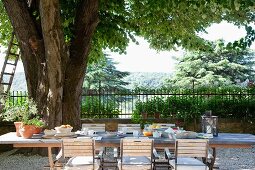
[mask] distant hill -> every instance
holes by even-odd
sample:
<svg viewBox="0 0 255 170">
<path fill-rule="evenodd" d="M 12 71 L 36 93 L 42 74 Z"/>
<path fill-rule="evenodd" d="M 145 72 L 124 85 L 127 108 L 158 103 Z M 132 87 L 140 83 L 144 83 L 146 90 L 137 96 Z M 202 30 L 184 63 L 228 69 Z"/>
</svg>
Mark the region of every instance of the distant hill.
<svg viewBox="0 0 255 170">
<path fill-rule="evenodd" d="M 127 86 L 125 86 L 129 89 L 133 89 L 136 87 L 156 88 L 160 88 L 164 83 L 165 79 L 169 79 L 172 75 L 171 73 L 151 72 L 133 72 L 128 76 L 123 79 L 123 81 L 131 83 Z"/>
<path fill-rule="evenodd" d="M 127 87 L 128 89 L 132 89 L 136 87 L 137 87 L 158 88 L 162 86 L 165 79 L 171 77 L 171 73 L 164 73 L 154 72 L 150 73 L 142 72 L 131 72 L 129 76 L 125 77 L 123 80 L 130 83 Z M 25 80 L 25 76 L 24 72 L 16 72 L 14 78 L 13 83 L 11 89 L 13 91 L 27 91 L 26 81 Z"/>
</svg>

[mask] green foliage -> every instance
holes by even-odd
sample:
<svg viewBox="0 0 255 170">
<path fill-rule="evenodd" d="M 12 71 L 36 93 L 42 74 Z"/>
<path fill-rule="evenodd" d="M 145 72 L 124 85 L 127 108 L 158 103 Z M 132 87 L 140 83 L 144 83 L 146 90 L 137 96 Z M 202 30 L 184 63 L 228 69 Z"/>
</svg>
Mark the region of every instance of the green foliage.
<svg viewBox="0 0 255 170">
<path fill-rule="evenodd" d="M 188 53 L 181 58 L 177 59 L 179 62 L 176 67 L 176 71 L 173 77 L 166 82 L 166 86 L 168 85 L 172 86 L 189 88 L 205 86 L 219 86 L 236 84 L 238 81 L 241 82 L 245 81 L 246 79 L 253 80 L 255 73 L 253 68 L 255 65 L 254 58 L 253 60 L 255 54 L 254 51 L 246 50 L 230 50 L 226 48 L 223 41 L 218 41 L 214 46 L 214 51 L 209 53 L 207 52 L 201 52 L 193 51 Z"/>
<path fill-rule="evenodd" d="M 106 99 L 101 100 L 99 97 L 95 97 L 91 96 L 93 97 L 86 97 L 85 100 L 83 100 L 81 108 L 81 118 L 118 118 L 119 112 L 118 107 L 116 103 L 110 99 L 104 98 Z M 107 102 L 105 101 L 108 100 Z"/>
<path fill-rule="evenodd" d="M 220 88 L 202 88 L 186 91 L 181 91 L 181 90 L 170 93 L 164 93 L 169 95 L 168 96 L 162 95 L 152 97 L 145 101 L 140 101 L 136 102 L 134 110 L 132 114 L 132 119 L 134 122 L 138 122 L 142 121 L 142 116 L 140 115 L 144 112 L 151 114 L 156 112 L 160 112 L 162 118 L 168 118 L 181 119 L 187 121 L 192 121 L 199 118 L 207 110 L 212 110 L 213 114 L 218 116 L 221 118 L 228 118 L 247 119 L 251 121 L 255 120 L 255 109 L 253 96 L 254 92 L 254 87 L 250 88 L 230 87 L 222 87 Z"/>
<path fill-rule="evenodd" d="M 45 125 L 45 124 L 42 120 L 42 114 L 41 116 L 38 112 L 36 103 L 32 100 L 31 99 L 27 99 L 22 102 L 18 102 L 14 104 L 15 103 L 10 102 L 7 100 L 5 104 L 4 111 L 1 116 L 4 121 L 9 121 L 13 122 L 16 121 L 20 121 L 25 125 L 35 125 L 41 127 Z"/>
<path fill-rule="evenodd" d="M 187 49 L 211 50 L 211 43 L 199 37 L 197 33 L 202 32 L 213 23 L 219 23 L 224 20 L 239 26 L 246 26 L 247 35 L 241 39 L 229 45 L 232 49 L 237 46 L 243 48 L 251 45 L 251 42 L 254 41 L 255 34 L 254 30 L 249 24 L 254 21 L 254 10 L 255 2 L 252 0 L 218 1 L 214 0 L 210 1 L 206 0 L 195 1 L 163 0 L 159 1 L 155 0 L 148 1 L 144 0 L 116 0 L 112 1 L 104 0 L 100 0 L 98 13 L 100 21 L 95 32 L 92 42 L 92 46 L 90 56 L 91 60 L 103 57 L 103 49 L 109 49 L 115 52 L 124 53 L 127 46 L 130 40 L 137 43 L 135 36 L 140 36 L 148 40 L 153 48 L 160 50 L 167 50 L 176 48 L 177 46 L 181 46 Z M 80 24 L 75 22 L 79 9 L 84 1 L 78 0 L 60 0 L 60 6 L 61 20 L 64 32 L 65 40 L 69 44 L 74 36 L 75 24 Z M 0 5 L 1 12 L 0 17 L 0 43 L 4 45 L 9 39 L 12 29 L 10 22 L 3 6 L 3 2 L 1 0 Z M 30 13 L 34 20 L 38 22 L 41 16 L 38 8 L 31 8 Z"/>
<path fill-rule="evenodd" d="M 0 3 L 0 12 L 1 10 L 0 17 L 0 44 L 3 46 L 7 47 L 8 44 L 11 37 L 12 32 L 12 28 L 11 24 L 9 20 L 9 17 L 7 15 L 4 7 L 2 1 Z"/>
<path fill-rule="evenodd" d="M 101 59 L 96 62 L 90 63 L 88 66 L 85 79 L 83 85 L 84 88 L 88 90 L 97 90 L 101 89 L 108 90 L 127 90 L 123 87 L 128 84 L 128 83 L 122 80 L 125 77 L 129 75 L 129 73 L 127 72 L 118 71 L 114 65 L 115 64 L 112 60 L 111 58 L 105 58 Z"/>
</svg>

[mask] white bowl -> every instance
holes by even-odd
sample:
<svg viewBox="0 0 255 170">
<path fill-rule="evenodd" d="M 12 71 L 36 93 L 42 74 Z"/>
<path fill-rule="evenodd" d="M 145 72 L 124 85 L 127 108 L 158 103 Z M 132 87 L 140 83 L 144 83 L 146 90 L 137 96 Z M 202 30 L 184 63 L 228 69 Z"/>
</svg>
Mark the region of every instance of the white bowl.
<svg viewBox="0 0 255 170">
<path fill-rule="evenodd" d="M 70 134 L 73 128 L 74 127 L 55 127 L 57 133 L 64 133 L 68 134 L 69 133 Z"/>
<path fill-rule="evenodd" d="M 107 132 L 104 134 L 102 134 L 102 137 L 107 138 L 109 138 L 117 136 L 117 132 Z"/>
<path fill-rule="evenodd" d="M 193 139 L 197 137 L 199 135 L 195 132 L 191 131 L 183 131 L 185 132 L 176 133 L 176 138 L 179 139 Z"/>
<path fill-rule="evenodd" d="M 47 129 L 45 129 L 44 132 L 45 135 L 48 136 L 54 136 L 56 134 L 56 130 L 52 129 L 51 130 Z"/>
</svg>

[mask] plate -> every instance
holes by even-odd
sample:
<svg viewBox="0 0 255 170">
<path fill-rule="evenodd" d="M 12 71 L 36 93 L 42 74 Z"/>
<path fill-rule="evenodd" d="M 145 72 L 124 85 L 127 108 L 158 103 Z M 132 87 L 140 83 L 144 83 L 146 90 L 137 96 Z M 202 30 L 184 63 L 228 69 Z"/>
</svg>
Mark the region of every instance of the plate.
<svg viewBox="0 0 255 170">
<path fill-rule="evenodd" d="M 185 131 L 183 132 L 177 133 L 176 136 L 177 139 L 193 139 L 197 137 L 199 135 L 195 132 L 191 131 Z"/>
<path fill-rule="evenodd" d="M 198 134 L 197 138 L 199 138 L 208 139 L 213 138 L 213 135 L 211 134 Z"/>
<path fill-rule="evenodd" d="M 54 139 L 55 137 L 55 139 L 59 138 L 70 137 L 78 137 L 76 136 L 78 135 L 73 132 L 69 133 L 58 133 L 54 135 L 43 135 L 42 138 L 49 139 Z"/>
<path fill-rule="evenodd" d="M 68 133 L 57 133 L 53 136 L 59 137 L 62 137 L 71 136 L 75 135 L 75 132 L 72 132 Z"/>
</svg>

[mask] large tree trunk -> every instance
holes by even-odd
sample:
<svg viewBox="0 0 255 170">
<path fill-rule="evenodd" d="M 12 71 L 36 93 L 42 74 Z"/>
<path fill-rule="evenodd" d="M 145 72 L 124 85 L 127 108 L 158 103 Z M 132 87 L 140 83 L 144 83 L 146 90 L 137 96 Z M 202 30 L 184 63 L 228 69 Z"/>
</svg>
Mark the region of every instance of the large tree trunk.
<svg viewBox="0 0 255 170">
<path fill-rule="evenodd" d="M 84 0 L 78 8 L 75 20 L 75 26 L 74 30 L 75 38 L 72 40 L 70 50 L 70 59 L 67 66 L 65 77 L 64 87 L 63 106 L 63 123 L 70 123 L 76 127 L 76 128 L 80 128 L 80 121 L 76 121 L 80 119 L 82 86 L 85 74 L 90 46 L 91 40 L 95 29 L 99 21 L 98 16 L 98 0 Z"/>
<path fill-rule="evenodd" d="M 34 0 L 31 8 L 25 1 L 15 0 L 3 0 L 4 5 L 11 21 L 16 36 L 20 46 L 29 95 L 37 102 L 40 112 L 44 114 L 44 117 L 48 124 L 49 128 L 53 128 L 61 124 L 70 124 L 76 129 L 80 129 L 80 107 L 82 86 L 87 64 L 91 41 L 95 29 L 98 23 L 98 0 L 82 0 L 78 6 L 75 20 L 74 31 L 74 37 L 71 41 L 69 48 L 65 45 L 63 31 L 61 25 L 59 0 L 40 1 L 40 3 Z M 41 23 L 36 20 L 36 16 L 32 15 L 33 10 L 39 12 Z"/>
<path fill-rule="evenodd" d="M 47 100 L 47 114 L 49 118 L 49 122 L 48 126 L 51 127 L 62 124 L 62 109 L 63 87 L 63 81 L 65 72 L 65 68 L 67 55 L 65 48 L 64 40 L 64 36 L 61 28 L 60 15 L 60 9 L 58 0 L 53 0 L 49 1 L 40 1 L 40 11 L 42 30 L 44 42 L 45 50 L 46 63 L 48 75 L 48 80 L 49 88 Z"/>
</svg>

